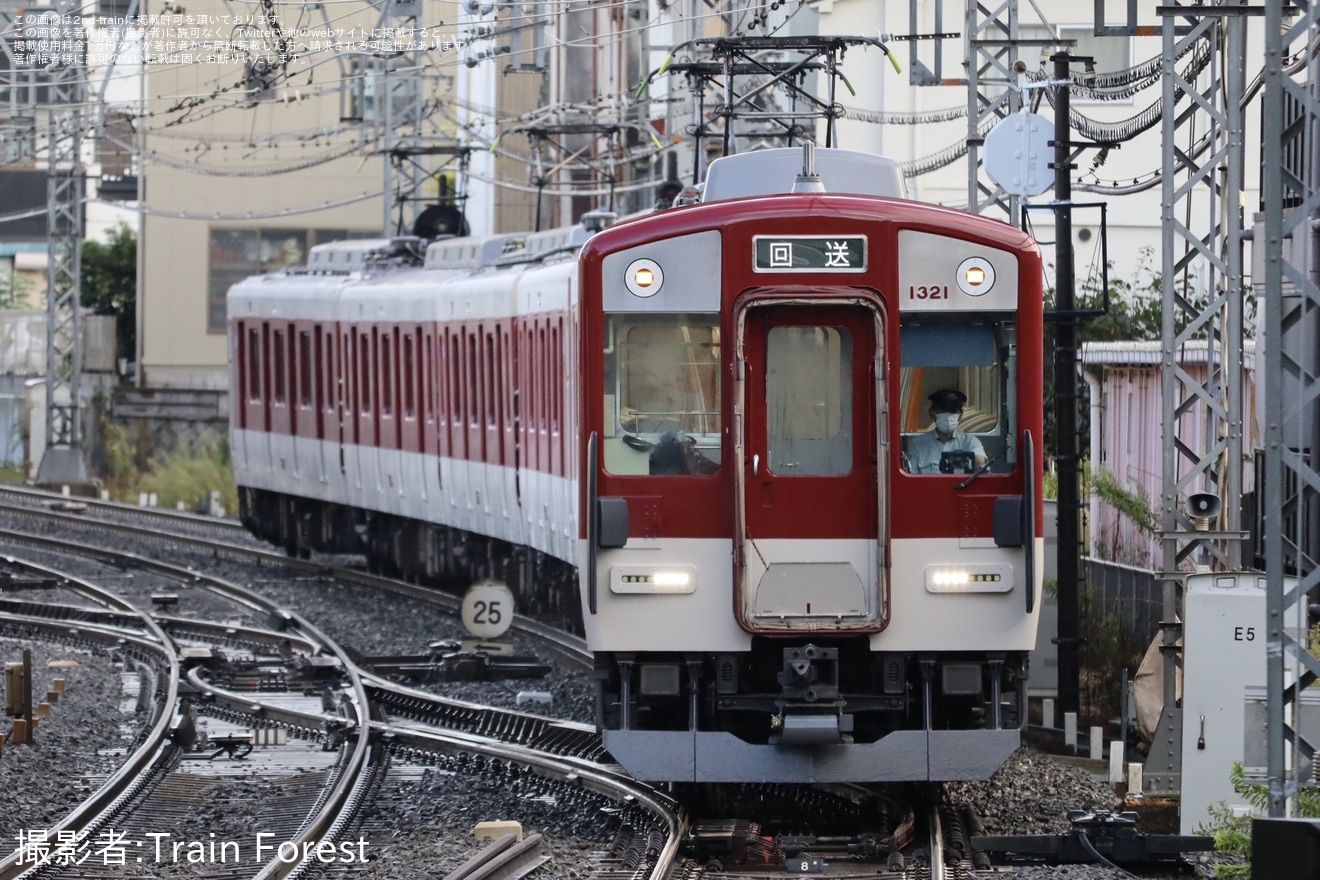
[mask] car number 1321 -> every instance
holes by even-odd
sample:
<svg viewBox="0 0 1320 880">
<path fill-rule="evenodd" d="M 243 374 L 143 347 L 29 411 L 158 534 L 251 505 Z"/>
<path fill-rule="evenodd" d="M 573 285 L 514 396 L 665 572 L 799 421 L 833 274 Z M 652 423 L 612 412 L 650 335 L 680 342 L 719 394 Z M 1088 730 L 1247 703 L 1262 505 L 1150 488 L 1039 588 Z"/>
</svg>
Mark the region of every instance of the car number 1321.
<svg viewBox="0 0 1320 880">
<path fill-rule="evenodd" d="M 909 286 L 909 300 L 948 300 L 948 287 L 944 285 L 926 286 Z"/>
</svg>

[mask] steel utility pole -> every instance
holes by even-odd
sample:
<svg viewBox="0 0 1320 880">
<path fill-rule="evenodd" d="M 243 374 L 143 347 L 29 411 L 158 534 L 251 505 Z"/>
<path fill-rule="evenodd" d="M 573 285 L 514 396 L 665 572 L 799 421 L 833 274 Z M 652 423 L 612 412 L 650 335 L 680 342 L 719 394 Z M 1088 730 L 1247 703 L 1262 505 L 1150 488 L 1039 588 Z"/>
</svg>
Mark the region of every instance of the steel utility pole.
<svg viewBox="0 0 1320 880">
<path fill-rule="evenodd" d="M 1072 243 L 1070 105 L 1070 54 L 1064 51 L 1052 56 L 1056 84 L 1054 146 L 1055 194 L 1056 298 L 1054 368 L 1056 436 L 1056 463 L 1058 471 L 1057 517 L 1058 521 L 1058 686 L 1060 709 L 1064 712 L 1080 713 L 1079 596 L 1081 590 L 1080 537 L 1079 455 L 1077 429 L 1077 321 L 1074 256 Z"/>
<path fill-rule="evenodd" d="M 1270 0 L 1265 5 L 1265 86 L 1262 112 L 1264 143 L 1276 152 L 1263 163 L 1264 264 L 1265 362 L 1266 398 L 1266 466 L 1265 519 L 1267 702 L 1266 725 L 1269 816 L 1284 817 L 1287 805 L 1313 777 L 1316 743 L 1312 732 L 1299 730 L 1301 694 L 1315 680 L 1320 661 L 1307 645 L 1308 609 L 1315 600 L 1320 582 L 1313 541 L 1320 482 L 1320 451 L 1314 444 L 1320 416 L 1320 372 L 1315 349 L 1315 316 L 1320 306 L 1320 170 L 1314 158 L 1320 126 L 1320 65 L 1307 65 L 1311 78 L 1298 80 L 1288 68 L 1288 53 L 1305 54 L 1320 33 L 1320 9 L 1314 4 Z M 1286 575 L 1298 578 L 1294 590 Z"/>
<path fill-rule="evenodd" d="M 1243 225 L 1239 195 L 1243 190 L 1243 65 L 1245 17 L 1261 10 L 1234 0 L 1213 5 L 1160 6 L 1163 69 L 1162 260 L 1162 409 L 1163 439 L 1161 527 L 1161 650 L 1164 660 L 1163 707 L 1146 764 L 1146 791 L 1164 794 L 1182 790 L 1183 712 L 1176 695 L 1176 670 L 1181 664 L 1182 600 L 1187 570 L 1193 563 L 1228 572 L 1240 570 L 1243 437 Z M 1204 40 L 1210 54 L 1203 72 L 1179 71 L 1175 62 Z M 1194 99 L 1181 113 L 1174 110 L 1180 92 Z M 1207 505 L 1203 511 L 1190 507 L 1194 497 Z M 1207 503 L 1217 495 L 1219 512 Z"/>
<path fill-rule="evenodd" d="M 83 456 L 79 404 L 81 377 L 80 272 L 85 182 L 81 156 L 83 116 L 81 107 L 85 88 L 86 68 L 80 47 L 86 44 L 77 4 L 65 1 L 50 16 L 57 38 L 50 41 L 47 55 L 38 54 L 37 63 L 45 62 L 49 84 L 45 88 L 48 107 L 48 282 L 46 375 L 46 445 L 37 473 L 37 483 L 50 485 L 86 483 L 89 477 Z"/>
</svg>

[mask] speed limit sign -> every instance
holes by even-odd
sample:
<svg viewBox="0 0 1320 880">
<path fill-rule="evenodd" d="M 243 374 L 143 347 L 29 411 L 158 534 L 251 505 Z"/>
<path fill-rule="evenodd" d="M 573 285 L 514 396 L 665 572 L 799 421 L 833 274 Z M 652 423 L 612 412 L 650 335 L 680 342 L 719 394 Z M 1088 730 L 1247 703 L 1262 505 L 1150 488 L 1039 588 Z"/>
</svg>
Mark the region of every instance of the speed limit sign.
<svg viewBox="0 0 1320 880">
<path fill-rule="evenodd" d="M 471 586 L 465 594 L 462 605 L 462 621 L 468 632 L 476 638 L 491 639 L 501 637 L 512 624 L 514 613 L 514 599 L 511 590 L 504 584 L 493 581 L 482 581 Z"/>
</svg>

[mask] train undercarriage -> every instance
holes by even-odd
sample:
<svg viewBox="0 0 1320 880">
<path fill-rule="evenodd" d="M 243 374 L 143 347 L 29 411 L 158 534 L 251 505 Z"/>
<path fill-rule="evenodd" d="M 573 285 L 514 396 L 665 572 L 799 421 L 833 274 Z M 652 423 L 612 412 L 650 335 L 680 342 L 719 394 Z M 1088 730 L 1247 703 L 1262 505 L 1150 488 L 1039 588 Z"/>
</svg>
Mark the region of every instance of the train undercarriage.
<svg viewBox="0 0 1320 880">
<path fill-rule="evenodd" d="M 449 590 L 459 590 L 486 577 L 508 585 L 517 599 L 519 612 L 580 634 L 581 615 L 574 567 L 545 554 L 473 533 L 421 521 L 240 486 L 239 493 L 241 522 L 253 535 L 282 549 L 290 557 L 305 558 L 312 552 L 362 555 L 370 572 Z"/>
<path fill-rule="evenodd" d="M 600 723 L 612 751 L 627 755 L 638 743 L 653 748 L 679 734 L 694 739 L 694 762 L 699 763 L 703 737 L 726 763 L 755 749 L 781 756 L 796 750 L 826 754 L 832 746 L 878 747 L 889 740 L 906 759 L 931 746 L 912 734 L 993 732 L 1006 743 L 1014 742 L 1023 719 L 1027 657 L 1003 652 L 872 653 L 865 636 L 842 639 L 753 638 L 752 651 L 738 654 L 610 654 L 597 657 Z M 947 772 L 971 779 L 994 771 L 989 760 L 983 768 L 952 768 Z M 731 779 L 745 771 L 729 766 Z"/>
</svg>

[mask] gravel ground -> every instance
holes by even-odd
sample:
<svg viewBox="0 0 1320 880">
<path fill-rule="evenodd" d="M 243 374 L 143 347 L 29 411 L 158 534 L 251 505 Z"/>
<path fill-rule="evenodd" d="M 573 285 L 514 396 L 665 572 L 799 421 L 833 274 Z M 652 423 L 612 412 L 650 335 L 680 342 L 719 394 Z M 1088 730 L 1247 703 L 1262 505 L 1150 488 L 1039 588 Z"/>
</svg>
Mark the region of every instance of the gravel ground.
<svg viewBox="0 0 1320 880">
<path fill-rule="evenodd" d="M 546 847 L 555 857 L 549 876 L 555 880 L 577 880 L 587 872 L 580 856 L 604 849 L 617 829 L 617 818 L 596 803 L 561 803 L 522 780 L 486 780 L 430 769 L 403 774 L 364 825 L 377 855 L 354 874 L 383 880 L 445 873 L 479 848 L 472 835 L 475 822 L 495 818 L 521 820 L 526 831 L 544 831 L 549 837 Z M 29 750 L 10 747 L 0 759 L 0 852 L 10 849 L 18 829 L 48 824 L 81 800 L 78 777 L 110 771 L 115 760 L 96 757 L 97 748 L 121 744 L 119 727 L 126 717 L 102 709 L 119 703 L 120 680 L 108 660 L 79 653 L 80 668 L 68 672 L 70 692 L 40 731 L 41 747 Z M 462 624 L 454 613 L 391 594 L 382 595 L 326 579 L 290 581 L 268 568 L 217 560 L 180 550 L 157 552 L 149 554 L 245 585 L 297 610 L 342 644 L 366 655 L 423 653 L 429 641 L 461 638 Z M 1037 752 L 1024 748 L 989 782 L 951 785 L 950 799 L 972 806 L 983 818 L 986 834 L 1059 833 L 1067 829 L 1066 813 L 1069 808 L 1116 808 L 1111 789 L 1077 767 L 1060 764 Z M 519 691 L 549 691 L 554 705 L 535 707 L 542 714 L 588 722 L 592 720 L 591 674 L 557 664 L 557 657 L 544 656 L 555 667 L 545 680 L 436 684 L 428 688 L 460 700 L 515 706 Z M 1125 875 L 1097 866 L 1023 867 L 1003 876 L 1027 880 L 1042 878 L 1108 880 Z M 37 645 L 33 665 L 44 673 L 46 659 L 71 654 Z M 515 635 L 517 653 L 536 653 L 531 642 Z M 18 645 L 0 640 L 0 654 L 9 659 Z M 124 582 L 140 591 L 161 589 L 159 584 Z M 182 591 L 179 613 L 185 613 L 192 600 Z M 1197 877 L 1214 877 L 1209 867 L 1200 868 Z M 58 567 L 70 568 L 73 562 L 65 556 Z"/>
<path fill-rule="evenodd" d="M 472 834 L 476 823 L 490 818 L 521 821 L 526 832 L 545 832 L 551 880 L 580 880 L 588 871 L 582 856 L 604 850 L 618 827 L 618 817 L 598 800 L 586 796 L 549 794 L 537 777 L 487 778 L 452 774 L 433 768 L 400 771 L 366 820 L 369 861 L 351 873 L 377 880 L 445 874 L 479 847 Z M 111 771 L 118 761 L 97 756 L 98 748 L 123 744 L 120 727 L 129 716 L 103 710 L 120 703 L 122 690 L 117 668 L 107 658 L 33 644 L 38 689 L 44 693 L 55 673 L 45 668 L 49 659 L 77 659 L 79 667 L 62 672 L 69 685 L 51 717 L 39 729 L 39 746 L 33 750 L 10 746 L 0 758 L 0 851 L 12 849 L 18 830 L 49 825 L 82 799 L 79 778 Z M 1023 748 L 991 781 L 949 785 L 950 800 L 969 805 L 983 816 L 987 834 L 1056 833 L 1065 830 L 1067 809 L 1117 807 L 1110 789 L 1079 768 L 1061 764 L 1037 752 Z M 1007 875 L 1022 880 L 1052 879 L 1107 880 L 1124 875 L 1098 866 L 1022 867 Z M 21 656 L 22 643 L 0 639 L 0 653 L 7 661 Z M 1207 868 L 1197 876 L 1213 877 Z"/>
<path fill-rule="evenodd" d="M 552 860 L 535 875 L 546 880 L 581 880 L 591 872 L 584 867 L 591 855 L 605 851 L 619 829 L 619 814 L 605 798 L 579 790 L 557 793 L 532 774 L 509 779 L 455 775 L 436 769 L 396 763 L 364 821 L 363 833 L 367 839 L 368 863 L 340 872 L 374 879 L 443 876 L 459 866 L 486 844 L 475 839 L 475 826 L 481 821 L 500 820 L 520 822 L 524 834 L 543 833 L 542 852 Z"/>
<path fill-rule="evenodd" d="M 368 656 L 426 653 L 431 641 L 459 641 L 467 635 L 456 612 L 395 594 L 382 594 L 360 587 L 328 580 L 287 582 L 273 579 L 269 570 L 241 571 L 235 565 L 233 573 L 222 575 L 296 610 L 341 645 Z M 557 653 L 546 649 L 535 640 L 511 631 L 505 638 L 512 642 L 515 655 L 531 655 L 552 668 L 546 677 L 483 682 L 435 682 L 415 685 L 420 689 L 455 699 L 517 709 L 517 694 L 528 691 L 549 692 L 552 704 L 535 706 L 534 712 L 552 717 L 594 724 L 594 683 L 591 673 L 576 665 L 562 664 Z"/>
<path fill-rule="evenodd" d="M 134 716 L 114 710 L 124 698 L 119 666 L 103 656 L 41 643 L 0 639 L 0 659 L 7 663 L 21 661 L 23 648 L 32 649 L 33 701 L 42 701 L 54 678 L 63 677 L 67 687 L 47 718 L 39 719 L 35 746 L 19 746 L 7 742 L 0 758 L 0 852 L 7 853 L 17 848 L 18 831 L 45 828 L 65 815 L 101 783 L 99 777 L 114 771 L 123 758 L 98 756 L 100 750 L 123 748 L 127 741 L 121 728 L 135 729 Z M 64 669 L 48 669 L 49 662 L 75 660 L 77 667 Z M 11 724 L 0 715 L 0 731 L 9 734 Z M 0 694 L 5 683 L 0 678 Z"/>
<path fill-rule="evenodd" d="M 1070 830 L 1067 814 L 1069 809 L 1120 810 L 1123 806 L 1111 787 L 1080 767 L 1059 762 L 1036 750 L 1026 747 L 1018 750 L 989 781 L 953 783 L 945 787 L 951 802 L 970 807 L 981 817 L 986 835 L 1057 834 Z M 1021 880 L 1048 880 L 1065 877 L 1071 880 L 1111 880 L 1131 875 L 1102 866 L 1088 865 L 1021 867 L 999 877 Z M 1214 878 L 1213 858 L 1208 854 L 1194 857 L 1197 878 Z M 1141 876 L 1187 877 L 1183 874 L 1154 875 L 1147 873 Z"/>
<path fill-rule="evenodd" d="M 345 648 L 366 656 L 425 654 L 430 641 L 460 641 L 466 634 L 457 612 L 393 593 L 380 593 L 327 578 L 296 578 L 269 567 L 210 556 L 180 547 L 164 548 L 159 545 L 120 548 L 236 583 L 298 612 Z M 418 688 L 450 698 L 508 708 L 520 708 L 554 718 L 594 724 L 594 682 L 591 673 L 577 665 L 563 662 L 561 656 L 530 638 L 511 632 L 508 637 L 518 655 L 531 655 L 551 667 L 546 677 L 483 682 L 436 682 L 416 684 Z M 168 614 L 212 619 L 234 619 L 251 626 L 265 626 L 269 623 L 239 606 L 188 585 L 179 585 L 151 575 L 125 574 L 107 582 L 140 607 L 148 607 L 153 593 L 170 592 L 179 595 L 179 602 Z M 25 548 L 16 555 L 106 584 L 105 567 L 70 556 L 58 556 Z M 30 519 L 8 523 L 0 513 L 0 526 L 57 535 L 56 527 L 35 525 Z M 518 707 L 517 696 L 528 691 L 550 693 L 552 702 Z M 349 560 L 337 556 L 326 563 L 343 564 Z"/>
</svg>

